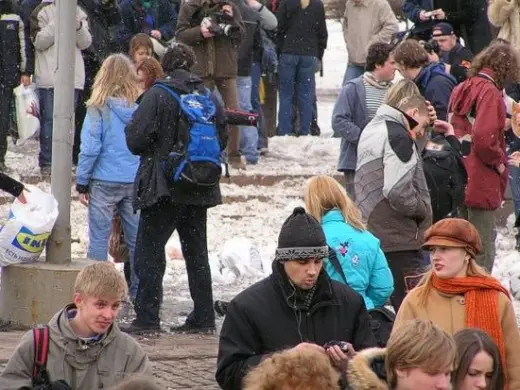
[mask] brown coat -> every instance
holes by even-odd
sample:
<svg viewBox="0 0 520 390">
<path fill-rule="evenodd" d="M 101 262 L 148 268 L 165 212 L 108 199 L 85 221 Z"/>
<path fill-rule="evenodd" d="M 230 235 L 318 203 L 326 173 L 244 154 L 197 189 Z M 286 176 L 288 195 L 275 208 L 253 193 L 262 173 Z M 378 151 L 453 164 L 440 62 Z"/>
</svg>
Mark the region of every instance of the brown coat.
<svg viewBox="0 0 520 390">
<path fill-rule="evenodd" d="M 178 19 L 176 33 L 176 39 L 192 47 L 196 56 L 196 63 L 191 71 L 202 78 L 223 79 L 237 77 L 237 54 L 238 48 L 245 34 L 245 30 L 240 11 L 236 5 L 232 4 L 233 8 L 234 22 L 230 23 L 239 26 L 239 31 L 231 37 L 223 36 L 205 39 L 200 32 L 200 25 L 203 18 L 209 17 L 218 10 L 217 6 L 211 4 L 209 0 L 190 0 L 183 3 L 180 9 Z"/>
<path fill-rule="evenodd" d="M 399 310 L 394 325 L 394 330 L 408 320 L 417 319 L 430 320 L 452 335 L 465 328 L 465 298 L 461 295 L 452 295 L 441 293 L 438 290 L 432 289 L 427 299 L 427 304 L 423 306 L 419 304 L 419 298 L 418 294 L 422 287 L 418 287 L 408 293 Z M 499 293 L 498 309 L 506 348 L 506 356 L 507 372 L 510 390 L 520 390 L 520 335 L 513 307 L 511 302 L 504 293 Z"/>
</svg>

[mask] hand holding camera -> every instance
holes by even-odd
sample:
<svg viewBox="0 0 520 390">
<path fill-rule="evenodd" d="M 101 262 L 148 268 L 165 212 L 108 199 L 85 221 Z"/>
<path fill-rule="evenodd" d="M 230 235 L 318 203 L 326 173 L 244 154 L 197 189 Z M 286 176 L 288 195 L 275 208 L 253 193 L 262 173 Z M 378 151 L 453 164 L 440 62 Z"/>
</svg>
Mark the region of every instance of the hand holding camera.
<svg viewBox="0 0 520 390">
<path fill-rule="evenodd" d="M 211 27 L 213 23 L 211 19 L 212 18 L 207 17 L 202 20 L 200 30 L 203 37 L 207 39 L 211 38 L 215 36 L 210 30 Z"/>
<path fill-rule="evenodd" d="M 350 359 L 354 358 L 356 354 L 355 350 L 351 344 L 343 341 L 330 341 L 323 346 L 326 352 L 336 367 L 341 370 L 345 369 Z"/>
<path fill-rule="evenodd" d="M 445 12 L 441 9 L 436 9 L 438 10 L 428 11 L 422 10 L 419 15 L 419 19 L 424 22 L 431 20 L 443 20 L 447 17 L 446 16 Z"/>
</svg>

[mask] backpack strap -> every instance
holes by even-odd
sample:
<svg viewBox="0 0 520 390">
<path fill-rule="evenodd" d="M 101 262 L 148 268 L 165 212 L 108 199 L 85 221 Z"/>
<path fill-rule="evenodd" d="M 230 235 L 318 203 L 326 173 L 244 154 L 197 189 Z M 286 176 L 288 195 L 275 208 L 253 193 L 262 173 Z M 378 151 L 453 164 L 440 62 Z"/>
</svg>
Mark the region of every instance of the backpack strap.
<svg viewBox="0 0 520 390">
<path fill-rule="evenodd" d="M 33 386 L 42 385 L 50 382 L 46 368 L 49 349 L 50 333 L 48 325 L 38 325 L 33 328 L 34 350 L 34 360 L 32 378 Z"/>
<path fill-rule="evenodd" d="M 160 83 L 156 83 L 152 86 L 157 87 L 158 87 L 166 91 L 180 104 L 181 102 L 181 98 L 176 92 L 164 85 Z"/>
<path fill-rule="evenodd" d="M 340 264 L 336 254 L 335 250 L 329 246 L 328 247 L 329 254 L 328 258 L 335 270 L 342 278 L 344 282 L 348 287 L 349 285 L 346 276 Z"/>
</svg>

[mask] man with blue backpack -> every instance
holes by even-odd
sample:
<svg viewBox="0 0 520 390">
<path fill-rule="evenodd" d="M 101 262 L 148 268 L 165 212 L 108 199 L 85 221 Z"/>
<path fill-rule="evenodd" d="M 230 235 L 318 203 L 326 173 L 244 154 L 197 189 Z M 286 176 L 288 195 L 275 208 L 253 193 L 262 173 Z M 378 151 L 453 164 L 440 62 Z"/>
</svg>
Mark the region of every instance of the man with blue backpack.
<svg viewBox="0 0 520 390">
<path fill-rule="evenodd" d="M 162 66 L 166 75 L 141 97 L 138 108 L 126 130 L 127 145 L 131 152 L 140 156 L 141 160 L 136 179 L 135 208 L 141 210 L 135 253 L 135 265 L 139 283 L 135 304 L 136 319 L 122 330 L 136 334 L 160 331 L 160 307 L 162 300 L 162 284 L 165 271 L 165 259 L 164 246 L 174 230 L 178 230 L 186 265 L 191 296 L 194 302 L 194 308 L 183 325 L 170 330 L 189 333 L 206 333 L 215 331 L 211 275 L 208 259 L 206 231 L 207 209 L 222 203 L 219 183 L 221 172 L 221 152 L 225 149 L 227 140 L 225 114 L 222 107 L 204 86 L 202 79 L 190 72 L 195 60 L 195 55 L 190 47 L 181 43 L 175 43 L 162 58 Z"/>
</svg>

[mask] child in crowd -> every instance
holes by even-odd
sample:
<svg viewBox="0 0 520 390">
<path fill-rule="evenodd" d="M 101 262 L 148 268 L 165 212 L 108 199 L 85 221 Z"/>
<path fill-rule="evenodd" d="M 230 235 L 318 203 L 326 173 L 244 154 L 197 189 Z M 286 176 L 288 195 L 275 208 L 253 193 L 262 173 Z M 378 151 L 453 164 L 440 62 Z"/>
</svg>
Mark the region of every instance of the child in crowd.
<svg viewBox="0 0 520 390">
<path fill-rule="evenodd" d="M 120 331 L 114 322 L 120 309 L 121 300 L 127 294 L 127 286 L 120 272 L 109 263 L 96 263 L 85 268 L 78 274 L 74 287 L 73 303 L 56 313 L 48 324 L 49 330 L 48 358 L 46 368 L 48 378 L 56 387 L 49 383 L 40 388 L 66 388 L 64 382 L 72 389 L 78 390 L 107 389 L 120 383 L 128 375 L 139 374 L 152 378 L 152 367 L 145 353 L 136 340 Z M 35 348 L 32 330 L 25 334 L 0 376 L 0 388 L 4 390 L 32 389 L 32 380 Z"/>
<path fill-rule="evenodd" d="M 133 185 L 139 163 L 139 157 L 133 155 L 127 148 L 124 129 L 130 122 L 137 106 L 135 102 L 139 95 L 136 72 L 132 63 L 124 54 L 116 54 L 108 57 L 104 62 L 95 79 L 91 97 L 87 102 L 87 112 L 81 135 L 81 147 L 77 172 L 77 189 L 80 194 L 80 201 L 89 207 L 89 244 L 87 256 L 91 259 L 103 261 L 107 261 L 108 245 L 115 210 L 122 219 L 125 242 L 130 252 L 130 263 L 133 264 L 135 244 L 140 215 L 134 212 L 132 203 Z M 130 299 L 134 300 L 137 290 L 138 278 L 132 269 L 130 293 Z"/>
<path fill-rule="evenodd" d="M 143 33 L 139 33 L 132 38 L 130 42 L 129 55 L 135 65 L 135 66 L 139 66 L 143 60 L 147 58 L 152 57 L 153 53 L 153 43 L 150 37 Z"/>
</svg>

